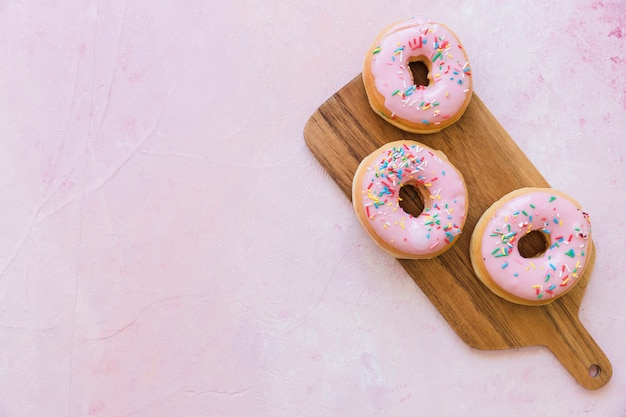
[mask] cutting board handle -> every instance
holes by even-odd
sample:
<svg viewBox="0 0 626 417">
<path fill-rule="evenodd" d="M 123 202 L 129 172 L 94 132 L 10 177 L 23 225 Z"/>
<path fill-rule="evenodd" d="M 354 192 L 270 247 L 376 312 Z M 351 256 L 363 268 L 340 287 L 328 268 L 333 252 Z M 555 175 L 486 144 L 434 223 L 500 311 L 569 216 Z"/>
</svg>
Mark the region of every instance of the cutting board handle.
<svg viewBox="0 0 626 417">
<path fill-rule="evenodd" d="M 591 390 L 599 389 L 603 386 L 611 379 L 612 371 L 612 367 L 610 361 L 580 321 L 578 317 L 573 316 L 566 322 L 554 322 L 556 329 L 561 337 L 551 338 L 551 343 L 547 346 L 561 363 L 580 384 L 584 387 Z"/>
</svg>

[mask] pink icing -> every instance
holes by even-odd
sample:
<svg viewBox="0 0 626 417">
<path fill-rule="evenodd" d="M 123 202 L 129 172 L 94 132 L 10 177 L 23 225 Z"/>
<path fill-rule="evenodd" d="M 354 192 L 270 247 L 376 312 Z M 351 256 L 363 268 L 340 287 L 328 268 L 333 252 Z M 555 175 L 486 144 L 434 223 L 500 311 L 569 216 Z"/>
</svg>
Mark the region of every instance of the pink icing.
<svg viewBox="0 0 626 417">
<path fill-rule="evenodd" d="M 554 194 L 547 190 L 526 193 L 516 197 L 499 207 L 487 224 L 482 242 L 481 253 L 487 270 L 492 279 L 505 291 L 520 298 L 535 301 L 539 299 L 559 296 L 574 283 L 584 269 L 587 261 L 588 241 L 591 226 L 587 215 L 568 199 Z M 527 233 L 534 230 L 541 231 L 548 241 L 548 249 L 540 257 L 524 258 L 519 252 L 517 242 Z"/>
<path fill-rule="evenodd" d="M 374 50 L 371 65 L 371 71 L 375 81 L 375 87 L 385 99 L 385 106 L 390 113 L 384 116 L 393 117 L 398 116 L 415 123 L 432 124 L 437 125 L 461 110 L 465 101 L 472 88 L 470 67 L 467 56 L 455 35 L 443 25 L 435 23 L 428 23 L 413 19 L 398 23 L 390 28 Z M 427 86 L 415 86 L 408 63 L 419 59 L 429 62 L 431 83 Z"/>
<path fill-rule="evenodd" d="M 393 247 L 403 252 L 421 256 L 437 252 L 452 244 L 456 236 L 460 233 L 465 220 L 467 197 L 463 179 L 452 165 L 441 159 L 435 151 L 415 142 L 393 142 L 378 150 L 379 154 L 372 164 L 368 166 L 361 184 L 362 203 L 371 227 L 379 237 Z M 413 184 L 428 190 L 429 198 L 424 201 L 424 210 L 419 216 L 414 217 L 403 210 L 399 205 L 399 190 L 406 183 Z"/>
</svg>

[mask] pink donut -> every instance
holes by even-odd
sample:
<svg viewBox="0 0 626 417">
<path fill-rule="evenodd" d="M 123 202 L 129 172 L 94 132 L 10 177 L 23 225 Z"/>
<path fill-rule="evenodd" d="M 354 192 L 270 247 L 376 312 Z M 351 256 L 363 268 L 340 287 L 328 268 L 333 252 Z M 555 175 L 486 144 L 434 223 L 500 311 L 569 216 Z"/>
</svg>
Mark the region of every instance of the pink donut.
<svg viewBox="0 0 626 417">
<path fill-rule="evenodd" d="M 478 222 L 472 235 L 470 252 L 472 264 L 476 275 L 496 294 L 508 300 L 519 304 L 532 305 L 547 304 L 562 296 L 574 287 L 589 264 L 592 248 L 590 219 L 577 202 L 564 193 L 548 188 L 522 188 L 506 195 L 487 209 Z M 533 231 L 540 232 L 545 240 L 545 252 L 535 254 L 531 257 L 525 257 L 520 254 L 519 245 L 520 240 Z"/>
<path fill-rule="evenodd" d="M 352 202 L 359 221 L 370 236 L 379 246 L 397 258 L 422 259 L 435 257 L 451 248 L 455 243 L 465 223 L 468 208 L 467 193 L 463 177 L 444 155 L 419 143 L 411 141 L 396 141 L 384 145 L 363 159 L 355 174 L 352 189 Z M 414 186 L 420 194 L 424 205 L 423 211 L 417 217 L 407 213 L 400 205 L 400 189 L 408 185 Z"/>
<path fill-rule="evenodd" d="M 434 133 L 452 124 L 460 118 L 469 104 L 472 93 L 472 76 L 468 58 L 459 40 L 453 32 L 443 24 L 423 21 L 419 19 L 410 19 L 393 24 L 382 31 L 374 41 L 366 54 L 362 75 L 365 88 L 371 107 L 388 122 L 404 130 L 415 133 Z M 423 62 L 428 69 L 429 85 L 416 85 L 409 64 L 417 61 Z"/>
</svg>

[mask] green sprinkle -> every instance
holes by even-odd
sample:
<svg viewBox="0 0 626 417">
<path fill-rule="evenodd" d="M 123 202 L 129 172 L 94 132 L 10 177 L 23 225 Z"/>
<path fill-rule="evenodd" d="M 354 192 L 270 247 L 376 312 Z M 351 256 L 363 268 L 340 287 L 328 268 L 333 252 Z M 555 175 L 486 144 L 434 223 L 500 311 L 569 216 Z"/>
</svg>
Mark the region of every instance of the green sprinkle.
<svg viewBox="0 0 626 417">
<path fill-rule="evenodd" d="M 565 255 L 569 256 L 573 258 L 575 257 L 575 253 L 573 249 L 570 248 L 566 253 L 565 251 Z"/>
<path fill-rule="evenodd" d="M 554 202 L 552 201 L 556 200 L 557 197 L 555 196 L 551 196 L 549 200 L 549 202 Z"/>
</svg>

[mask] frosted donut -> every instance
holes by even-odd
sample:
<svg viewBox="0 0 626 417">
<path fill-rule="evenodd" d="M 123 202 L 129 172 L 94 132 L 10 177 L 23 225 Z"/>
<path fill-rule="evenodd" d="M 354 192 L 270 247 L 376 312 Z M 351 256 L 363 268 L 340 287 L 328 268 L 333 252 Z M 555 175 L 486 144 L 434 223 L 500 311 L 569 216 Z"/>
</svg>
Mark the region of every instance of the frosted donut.
<svg viewBox="0 0 626 417">
<path fill-rule="evenodd" d="M 362 160 L 353 179 L 352 192 L 353 206 L 359 221 L 370 236 L 380 247 L 395 257 L 409 259 L 424 259 L 436 257 L 451 248 L 456 242 L 466 220 L 468 206 L 466 186 L 462 176 L 444 155 L 419 143 L 411 141 L 396 141 L 384 145 Z M 400 205 L 400 191 L 402 186 L 412 185 L 420 194 L 424 207 L 421 213 L 415 217 L 404 210 Z"/>
<path fill-rule="evenodd" d="M 443 24 L 427 22 L 417 19 L 412 19 L 396 23 L 383 30 L 373 42 L 366 55 L 362 75 L 369 102 L 374 111 L 390 123 L 406 131 L 417 133 L 433 133 L 453 124 L 462 116 L 470 101 L 472 93 L 472 76 L 468 58 L 459 40 L 454 33 Z M 409 64 L 416 61 L 421 61 L 428 67 L 429 86 L 415 84 Z"/>
<path fill-rule="evenodd" d="M 550 303 L 568 292 L 576 285 L 589 263 L 592 250 L 590 219 L 577 202 L 564 193 L 548 188 L 523 188 L 507 194 L 487 209 L 478 222 L 471 238 L 470 252 L 473 269 L 480 280 L 496 294 L 505 299 L 515 303 L 527 305 L 538 305 Z M 532 257 L 525 257 L 520 254 L 518 243 L 528 234 L 537 230 L 545 240 L 545 252 L 539 253 Z"/>
</svg>

